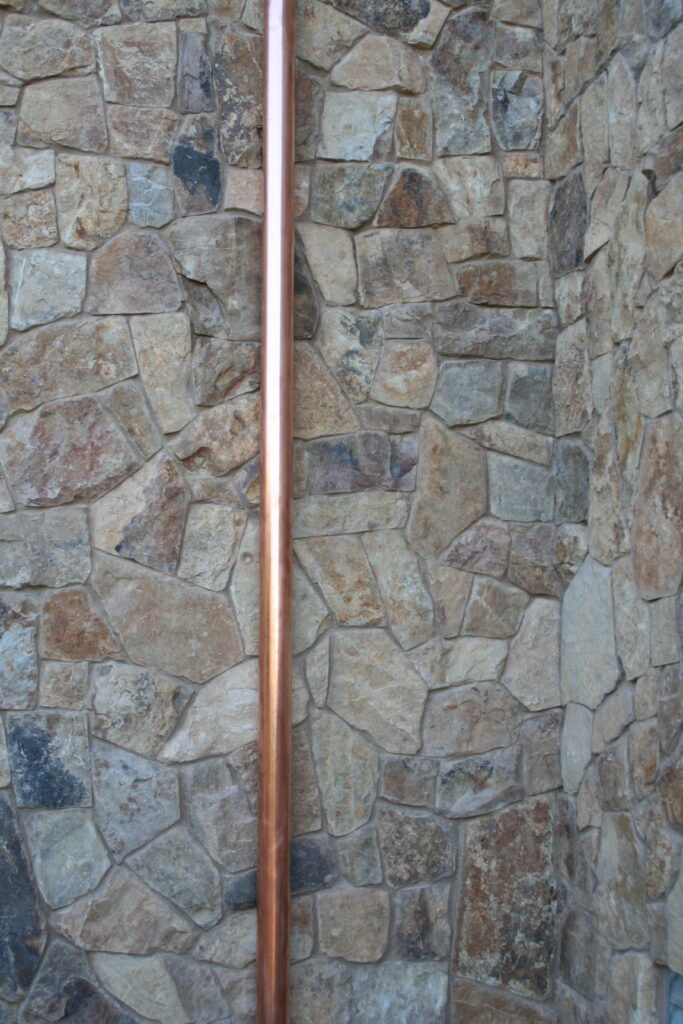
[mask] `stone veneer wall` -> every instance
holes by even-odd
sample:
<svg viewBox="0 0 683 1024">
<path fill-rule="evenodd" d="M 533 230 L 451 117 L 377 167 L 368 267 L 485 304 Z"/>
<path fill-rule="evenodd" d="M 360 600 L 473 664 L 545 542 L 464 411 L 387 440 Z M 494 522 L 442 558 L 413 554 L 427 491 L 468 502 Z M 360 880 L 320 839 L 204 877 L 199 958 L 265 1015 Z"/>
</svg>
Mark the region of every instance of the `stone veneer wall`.
<svg viewBox="0 0 683 1024">
<path fill-rule="evenodd" d="M 497 0 L 468 5 L 452 0 L 302 0 L 299 19 L 295 583 L 293 1020 L 302 1024 L 438 1024 L 655 1022 L 656 963 L 682 970 L 683 881 L 676 882 L 683 770 L 674 603 L 681 572 L 678 383 L 668 368 L 681 365 L 680 216 L 681 31 L 676 2 Z M 253 1021 L 258 493 L 258 354 L 260 170 L 260 4 L 245 0 L 0 0 L 0 188 L 10 333 L 0 355 L 2 481 L 0 647 L 0 861 L 5 882 L 0 920 L 0 1022 L 232 1024 Z"/>
</svg>

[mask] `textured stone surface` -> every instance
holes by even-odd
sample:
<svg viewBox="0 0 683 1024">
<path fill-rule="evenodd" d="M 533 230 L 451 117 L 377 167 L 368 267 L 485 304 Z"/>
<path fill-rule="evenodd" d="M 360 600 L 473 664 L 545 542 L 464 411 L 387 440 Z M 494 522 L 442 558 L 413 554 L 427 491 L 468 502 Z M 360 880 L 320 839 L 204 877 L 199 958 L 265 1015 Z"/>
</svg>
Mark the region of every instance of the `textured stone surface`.
<svg viewBox="0 0 683 1024">
<path fill-rule="evenodd" d="M 206 213 L 216 211 L 220 206 L 223 184 L 221 166 L 217 153 L 217 137 L 212 119 L 201 114 L 185 119 L 182 131 L 178 134 L 172 153 L 172 167 L 176 200 L 181 214 Z"/>
<path fill-rule="evenodd" d="M 103 152 L 107 147 L 107 138 L 104 107 L 97 79 L 93 76 L 68 78 L 56 78 L 29 84 L 24 91 L 18 126 L 18 140 L 21 145 L 44 147 L 52 144 L 92 152 Z"/>
<path fill-rule="evenodd" d="M 390 145 L 392 124 L 396 109 L 396 97 L 389 93 L 379 92 L 356 92 L 344 93 L 330 92 L 325 98 L 321 124 L 321 134 L 317 155 L 324 159 L 359 161 L 387 157 Z"/>
<path fill-rule="evenodd" d="M 61 238 L 68 247 L 83 250 L 92 250 L 114 234 L 123 224 L 126 218 L 128 196 L 125 169 L 119 161 L 103 158 L 83 156 L 78 157 L 62 154 L 57 158 L 55 190 Z"/>
<path fill-rule="evenodd" d="M 387 947 L 389 928 L 389 897 L 386 892 L 370 889 L 333 889 L 320 893 L 316 902 L 320 949 L 323 954 L 359 963 L 374 962 L 381 958 Z M 358 933 L 357 924 L 360 919 L 367 922 L 362 934 Z"/>
<path fill-rule="evenodd" d="M 40 891 L 48 904 L 53 907 L 65 906 L 84 894 L 95 889 L 110 866 L 110 859 L 103 843 L 96 831 L 88 812 L 74 809 L 59 811 L 39 811 L 26 819 L 26 829 L 31 858 Z"/>
<path fill-rule="evenodd" d="M 466 818 L 496 810 L 521 798 L 523 794 L 518 778 L 519 750 L 515 747 L 457 761 L 442 761 L 437 785 L 436 808 L 452 818 Z"/>
<path fill-rule="evenodd" d="M 38 190 L 26 195 L 19 195 L 8 198 L 3 202 L 1 220 L 3 237 L 7 245 L 14 250 L 53 245 L 58 239 L 56 209 L 52 193 L 47 190 Z"/>
<path fill-rule="evenodd" d="M 55 153 L 50 150 L 35 150 L 27 148 L 14 147 L 4 141 L 0 146 L 0 195 L 7 196 L 26 189 L 38 189 L 51 184 L 55 181 Z"/>
<path fill-rule="evenodd" d="M 40 649 L 42 654 L 48 657 L 71 660 L 100 660 L 107 657 L 119 657 L 119 645 L 110 627 L 95 604 L 89 591 L 84 588 L 61 589 L 49 595 L 43 604 Z"/>
<path fill-rule="evenodd" d="M 502 365 L 487 361 L 456 361 L 443 364 L 431 406 L 432 410 L 450 426 L 476 422 L 496 416 L 500 412 L 503 383 Z"/>
<path fill-rule="evenodd" d="M 320 712 L 313 718 L 313 747 L 323 805 L 331 833 L 336 835 L 345 834 L 364 824 L 370 816 L 376 792 L 378 776 L 378 757 L 373 748 L 360 736 L 334 715 L 327 712 Z"/>
<path fill-rule="evenodd" d="M 544 598 L 536 598 L 527 608 L 519 631 L 512 641 L 504 675 L 502 680 L 508 689 L 528 710 L 535 711 L 558 706 L 560 702 L 559 652 L 560 648 L 560 611 L 558 603 Z"/>
<path fill-rule="evenodd" d="M 420 93 L 424 88 L 424 76 L 419 61 L 410 49 L 399 42 L 386 36 L 376 35 L 366 35 L 353 48 L 334 68 L 331 78 L 333 84 L 349 89 L 374 90 L 394 87 L 403 92 Z"/>
<path fill-rule="evenodd" d="M 140 227 L 162 227 L 174 217 L 174 199 L 168 172 L 165 168 L 137 161 L 130 161 L 127 166 L 127 179 L 130 221 Z"/>
<path fill-rule="evenodd" d="M 524 592 L 513 586 L 496 580 L 478 577 L 474 580 L 466 609 L 462 632 L 466 634 L 500 638 L 514 635 L 519 627 L 528 598 Z"/>
<path fill-rule="evenodd" d="M 294 384 L 296 397 L 294 417 L 294 433 L 296 437 L 307 438 L 344 433 L 354 430 L 358 421 L 336 382 L 325 366 L 321 362 L 310 345 L 299 343 L 295 350 Z"/>
<path fill-rule="evenodd" d="M 166 897 L 202 927 L 207 927 L 216 923 L 222 913 L 220 876 L 218 870 L 186 827 L 178 825 L 133 854 L 127 861 L 128 865 L 152 888 Z"/>
<path fill-rule="evenodd" d="M 364 545 L 374 574 L 378 582 L 390 626 L 394 635 L 404 649 L 413 647 L 431 636 L 433 614 L 432 601 L 421 576 L 419 561 L 411 550 L 399 531 L 375 531 L 364 536 Z"/>
<path fill-rule="evenodd" d="M 411 231 L 396 229 L 380 229 L 365 232 L 357 236 L 356 243 L 361 304 L 373 308 L 392 302 L 410 302 L 451 297 L 457 292 L 436 235 L 430 230 Z"/>
<path fill-rule="evenodd" d="M 493 125 L 497 140 L 504 150 L 531 150 L 538 144 L 544 102 L 541 84 L 538 78 L 528 75 L 523 71 L 494 72 L 491 92 L 492 96 L 492 115 Z"/>
<path fill-rule="evenodd" d="M 174 133 L 179 119 L 175 113 L 158 107 L 144 108 L 122 105 L 111 105 L 107 112 L 108 125 L 113 152 L 120 156 L 168 162 Z"/>
<path fill-rule="evenodd" d="M 648 599 L 672 594 L 679 585 L 683 563 L 683 532 L 676 508 L 680 509 L 682 484 L 678 465 L 671 453 L 680 446 L 681 424 L 678 416 L 672 415 L 663 418 L 648 426 L 645 437 L 636 507 L 633 542 L 634 546 L 634 569 L 641 596 Z"/>
<path fill-rule="evenodd" d="M 245 514 L 219 505 L 200 504 L 191 506 L 187 522 L 182 557 L 177 572 L 182 578 L 215 591 L 222 591 L 228 583 L 229 576 L 237 554 L 237 550 L 246 524 Z"/>
<path fill-rule="evenodd" d="M 138 1012 L 158 1019 L 160 1014 L 168 1024 L 184 1024 L 188 1019 L 173 981 L 160 957 L 140 957 L 124 956 L 108 953 L 96 953 L 93 958 L 93 965 L 98 978 L 108 991 Z"/>
<path fill-rule="evenodd" d="M 91 801 L 89 760 L 86 723 L 82 714 L 70 715 L 55 711 L 14 713 L 8 716 L 6 727 L 9 760 L 16 793 L 17 805 L 24 807 L 42 807 L 50 809 L 90 805 Z"/>
<path fill-rule="evenodd" d="M 514 743 L 517 737 L 519 721 L 519 706 L 504 688 L 493 682 L 483 682 L 470 685 L 454 687 L 432 695 L 428 704 L 424 726 L 424 753 L 435 756 L 459 756 L 481 753 Z"/>
<path fill-rule="evenodd" d="M 553 513 L 553 501 L 551 477 L 547 469 L 506 456 L 495 454 L 488 457 L 489 478 L 490 510 L 493 515 L 503 519 L 522 522 L 531 522 L 535 520 L 551 521 Z"/>
<path fill-rule="evenodd" d="M 6 896 L 0 916 L 0 956 L 3 966 L 0 988 L 3 997 L 14 1001 L 27 991 L 37 971 L 44 942 L 43 924 L 34 887 L 20 835 L 15 813 L 9 800 L 2 793 L 0 797 L 1 861 L 6 887 Z"/>
<path fill-rule="evenodd" d="M 259 440 L 258 426 L 259 412 L 258 395 L 246 394 L 235 398 L 212 409 L 202 412 L 191 421 L 172 443 L 172 451 L 189 470 L 205 470 L 214 475 L 219 476 L 242 464 L 257 453 Z"/>
<path fill-rule="evenodd" d="M 38 607 L 33 601 L 26 599 L 11 600 L 5 596 L 0 603 L 0 650 L 2 657 L 0 672 L 0 702 L 3 708 L 12 709 L 23 709 L 31 706 L 37 689 L 38 677 L 38 667 L 36 647 L 36 638 Z"/>
<path fill-rule="evenodd" d="M 0 575 L 3 585 L 17 588 L 26 585 L 63 586 L 67 584 L 84 582 L 89 575 L 91 563 L 87 522 L 83 510 L 68 508 L 46 513 L 26 513 L 14 516 L 5 516 L 0 522 Z"/>
<path fill-rule="evenodd" d="M 182 298 L 171 259 L 156 235 L 129 231 L 117 236 L 101 248 L 91 260 L 88 292 L 85 307 L 88 312 L 99 314 L 118 313 L 158 313 L 177 309 Z"/>
<path fill-rule="evenodd" d="M 645 903 L 646 895 L 644 877 L 637 840 L 630 820 L 626 814 L 609 814 L 604 816 L 597 871 L 598 885 L 595 898 L 598 910 L 603 915 L 605 932 L 618 949 L 642 945 L 648 935 Z"/>
<path fill-rule="evenodd" d="M 353 535 L 345 537 L 315 538 L 296 542 L 296 553 L 311 580 L 319 586 L 327 602 L 341 624 L 350 625 L 381 625 L 384 619 L 384 612 L 378 587 L 359 539 Z"/>
<path fill-rule="evenodd" d="M 451 824 L 425 814 L 416 814 L 408 810 L 382 806 L 379 815 L 379 834 L 380 846 L 386 881 L 394 888 L 421 881 L 435 881 L 451 873 L 455 866 L 456 855 Z"/>
<path fill-rule="evenodd" d="M 174 26 L 162 24 L 156 25 L 130 24 L 99 29 L 95 34 L 103 78 L 105 99 L 109 102 L 145 107 L 154 104 L 163 107 L 171 106 L 174 94 L 176 61 L 176 34 Z"/>
<path fill-rule="evenodd" d="M 191 696 L 191 689 L 180 681 L 168 679 L 156 672 L 119 664 L 104 664 L 94 668 L 92 698 L 94 714 L 93 731 L 98 737 L 126 748 L 144 756 L 152 757 L 173 730 Z"/>
<path fill-rule="evenodd" d="M 576 700 L 594 709 L 617 682 L 618 672 L 614 636 L 613 603 L 609 571 L 588 557 L 567 590 L 562 611 L 561 670 L 561 687 L 564 701 Z"/>
<path fill-rule="evenodd" d="M 13 291 L 13 298 L 10 315 L 10 326 L 22 330 L 79 313 L 83 304 L 86 281 L 86 259 L 80 254 L 59 252 L 47 248 L 13 253 L 10 266 L 10 281 Z"/>
<path fill-rule="evenodd" d="M 175 432 L 187 424 L 194 414 L 194 408 L 188 396 L 189 368 L 191 352 L 190 324 L 183 313 L 161 313 L 152 316 L 131 318 L 130 325 L 140 372 L 155 415 L 165 433 Z"/>
<path fill-rule="evenodd" d="M 393 341 L 385 343 L 370 391 L 370 397 L 378 402 L 398 407 L 420 408 L 428 405 L 433 393 L 437 375 L 437 365 L 431 346 L 420 341 L 408 342 Z"/>
</svg>

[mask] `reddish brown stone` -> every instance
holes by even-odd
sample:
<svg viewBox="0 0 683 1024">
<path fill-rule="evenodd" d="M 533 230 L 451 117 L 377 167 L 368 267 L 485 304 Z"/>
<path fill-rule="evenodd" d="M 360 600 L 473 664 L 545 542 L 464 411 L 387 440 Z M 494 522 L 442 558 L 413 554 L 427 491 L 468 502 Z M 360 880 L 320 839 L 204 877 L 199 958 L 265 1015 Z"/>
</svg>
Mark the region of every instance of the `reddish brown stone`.
<svg viewBox="0 0 683 1024">
<path fill-rule="evenodd" d="M 529 262 L 509 263 L 494 261 L 488 261 L 463 268 L 457 274 L 457 279 L 462 295 L 471 302 L 497 306 L 512 306 L 531 307 L 537 305 L 537 282 L 535 265 Z"/>
<path fill-rule="evenodd" d="M 94 606 L 87 591 L 82 588 L 73 588 L 52 593 L 46 600 L 43 607 L 41 642 L 41 654 L 46 657 L 61 660 L 86 661 L 120 657 L 119 646 L 111 630 Z"/>
<path fill-rule="evenodd" d="M 381 206 L 377 216 L 377 224 L 381 226 L 409 228 L 423 227 L 450 222 L 451 216 L 443 192 L 430 173 L 417 168 L 407 168 L 400 171 Z"/>
<path fill-rule="evenodd" d="M 561 580 L 555 567 L 557 535 L 555 527 L 550 524 L 536 524 L 529 526 L 513 526 L 511 530 L 511 541 L 509 571 L 509 580 L 533 594 L 558 597 L 562 594 Z"/>
<path fill-rule="evenodd" d="M 676 594 L 683 569 L 683 470 L 680 454 L 683 449 L 683 424 L 679 416 L 669 415 L 651 423 L 646 432 L 637 499 L 633 539 L 635 576 L 642 596 L 649 599 Z"/>
</svg>

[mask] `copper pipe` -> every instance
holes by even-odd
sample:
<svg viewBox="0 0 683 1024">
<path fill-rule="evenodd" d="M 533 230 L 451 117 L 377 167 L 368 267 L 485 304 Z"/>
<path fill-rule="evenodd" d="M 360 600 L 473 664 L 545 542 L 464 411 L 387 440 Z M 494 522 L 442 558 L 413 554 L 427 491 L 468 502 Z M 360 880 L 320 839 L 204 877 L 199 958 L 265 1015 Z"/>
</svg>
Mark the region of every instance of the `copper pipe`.
<svg viewBox="0 0 683 1024">
<path fill-rule="evenodd" d="M 266 0 L 264 39 L 264 192 L 265 196 L 263 262 L 261 434 L 260 658 L 259 770 L 257 1024 L 287 1024 L 290 914 L 291 651 L 291 553 L 294 227 L 293 218 L 294 134 L 294 0 Z"/>
</svg>

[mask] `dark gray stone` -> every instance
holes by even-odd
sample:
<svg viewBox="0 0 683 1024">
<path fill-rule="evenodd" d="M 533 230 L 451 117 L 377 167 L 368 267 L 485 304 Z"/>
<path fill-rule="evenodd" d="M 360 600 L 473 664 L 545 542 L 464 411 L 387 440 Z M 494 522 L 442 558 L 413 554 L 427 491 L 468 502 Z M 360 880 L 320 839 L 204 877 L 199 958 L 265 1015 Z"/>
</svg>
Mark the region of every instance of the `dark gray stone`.
<svg viewBox="0 0 683 1024">
<path fill-rule="evenodd" d="M 317 169 L 311 188 L 311 216 L 314 221 L 349 229 L 356 229 L 372 218 L 376 211 L 391 172 L 391 166 L 387 164 L 339 164 L 321 163 Z"/>
<path fill-rule="evenodd" d="M 80 714 L 69 714 L 53 711 L 37 711 L 9 715 L 7 719 L 7 735 L 8 753 L 18 806 L 54 809 L 75 806 L 89 806 L 91 801 L 88 742 L 86 715 Z"/>
<path fill-rule="evenodd" d="M 505 407 L 506 418 L 526 428 L 552 434 L 554 430 L 554 417 L 552 395 L 552 367 L 547 365 L 519 364 L 510 367 L 508 375 L 508 386 Z"/>
<path fill-rule="evenodd" d="M 213 96 L 211 72 L 211 64 L 205 48 L 205 37 L 198 32 L 181 31 L 179 37 L 177 101 L 180 112 L 196 113 L 211 110 L 213 106 Z"/>
<path fill-rule="evenodd" d="M 19 834 L 15 814 L 7 797 L 3 793 L 0 797 L 0 876 L 2 880 L 3 896 L 0 902 L 0 996 L 13 1001 L 28 989 L 36 972 L 45 940 L 36 895 Z"/>
<path fill-rule="evenodd" d="M 311 271 L 301 245 L 297 240 L 295 245 L 294 280 L 294 335 L 296 339 L 305 339 L 313 337 L 317 328 L 319 316 L 319 307 L 315 292 Z"/>
<path fill-rule="evenodd" d="M 224 876 L 224 903 L 227 911 L 238 911 L 252 908 L 256 906 L 257 894 L 257 878 L 255 869 L 238 876 Z"/>
<path fill-rule="evenodd" d="M 543 87 L 539 78 L 529 76 L 519 70 L 494 73 L 492 84 L 492 117 L 495 134 L 502 148 L 506 150 L 527 150 L 535 148 L 539 142 L 543 110 Z"/>
<path fill-rule="evenodd" d="M 333 0 L 333 6 L 359 20 L 377 32 L 394 36 L 410 32 L 430 11 L 430 0 Z"/>
<path fill-rule="evenodd" d="M 296 160 L 301 162 L 315 159 L 317 150 L 324 97 L 324 87 L 318 79 L 302 70 L 298 70 L 296 78 L 295 117 L 295 146 Z"/>
<path fill-rule="evenodd" d="M 592 999 L 594 992 L 595 962 L 595 944 L 596 934 L 595 925 L 590 915 L 576 907 L 570 910 L 563 924 L 560 941 L 560 956 L 559 963 L 561 976 L 565 982 L 588 999 Z"/>
<path fill-rule="evenodd" d="M 219 336 L 225 333 L 225 321 L 219 301 L 209 287 L 204 284 L 187 279 L 183 283 L 187 296 L 189 313 L 192 326 L 197 335 L 206 336 Z"/>
<path fill-rule="evenodd" d="M 588 516 L 588 509 L 590 478 L 590 458 L 588 452 L 579 441 L 563 439 L 556 442 L 554 453 L 554 476 L 556 491 L 556 513 L 555 517 L 557 522 L 584 522 Z"/>
<path fill-rule="evenodd" d="M 584 239 L 587 222 L 587 208 L 585 187 L 581 170 L 577 169 L 556 187 L 550 206 L 548 228 L 548 240 L 550 267 L 555 276 L 559 276 L 581 266 L 583 259 Z"/>
<path fill-rule="evenodd" d="M 449 900 L 450 886 L 447 882 L 439 884 L 404 890 L 397 893 L 394 901 L 395 913 L 395 934 L 393 950 L 401 960 L 443 960 L 447 958 L 450 951 L 451 929 L 449 921 Z"/>
<path fill-rule="evenodd" d="M 172 167 L 175 180 L 176 197 L 180 211 L 183 215 L 212 212 L 220 208 L 222 197 L 222 177 L 221 166 L 216 149 L 216 133 L 212 120 L 203 114 L 186 120 L 172 152 Z"/>
<path fill-rule="evenodd" d="M 307 465 L 309 490 L 313 494 L 340 493 L 379 487 L 389 489 L 393 483 L 390 471 L 391 450 L 388 435 L 378 432 L 362 432 L 342 437 L 311 441 L 307 451 Z"/>
<path fill-rule="evenodd" d="M 452 873 L 455 869 L 456 855 L 453 831 L 450 823 L 437 819 L 432 816 L 386 806 L 381 808 L 379 816 L 380 845 L 386 881 L 394 888 L 422 881 L 435 881 Z"/>
<path fill-rule="evenodd" d="M 458 300 L 438 304 L 435 308 L 434 327 L 434 340 L 437 351 L 443 355 L 456 356 L 478 356 L 483 358 L 546 361 L 554 359 L 555 342 L 559 329 L 556 312 L 550 310 L 490 309 Z"/>
<path fill-rule="evenodd" d="M 338 874 L 331 843 L 327 835 L 294 838 L 291 851 L 291 885 L 293 894 L 305 893 L 328 887 L 336 881 Z"/>
</svg>

